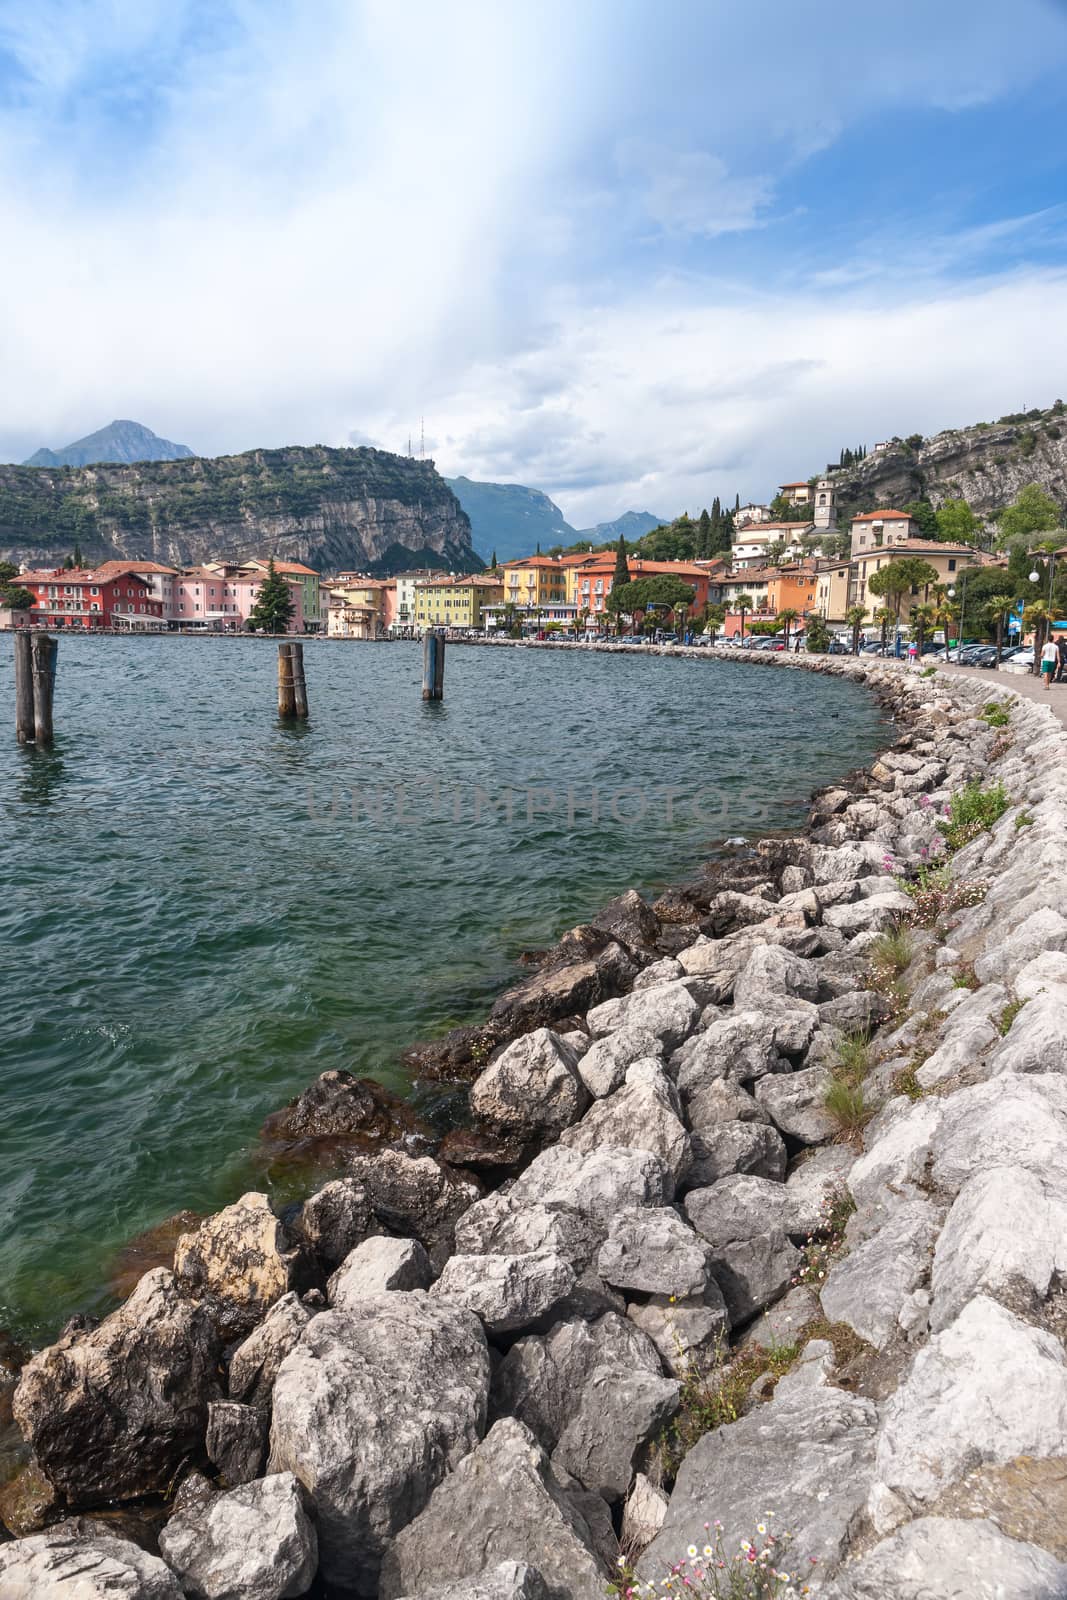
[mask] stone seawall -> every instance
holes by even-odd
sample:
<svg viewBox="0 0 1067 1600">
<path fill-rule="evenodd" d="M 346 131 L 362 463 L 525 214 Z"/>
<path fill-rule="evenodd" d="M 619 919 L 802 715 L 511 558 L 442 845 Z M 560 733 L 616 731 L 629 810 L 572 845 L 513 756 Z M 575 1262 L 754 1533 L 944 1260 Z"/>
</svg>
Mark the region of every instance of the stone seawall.
<svg viewBox="0 0 1067 1600">
<path fill-rule="evenodd" d="M 1067 737 L 1048 710 L 995 685 L 857 661 L 752 655 L 737 664 L 767 670 L 821 670 L 864 680 L 894 712 L 900 738 L 865 775 L 817 795 L 805 834 L 768 840 L 649 906 L 630 893 L 568 936 L 475 1027 L 413 1054 L 426 1070 L 469 1083 L 470 1121 L 431 1155 L 414 1128 L 393 1142 L 388 1104 L 342 1074 L 326 1074 L 285 1115 L 303 1132 L 339 1138 L 374 1127 L 386 1144 L 348 1157 L 347 1172 L 280 1217 L 255 1193 L 180 1238 L 172 1265 L 147 1272 L 127 1302 L 97 1326 L 77 1322 L 22 1370 L 13 1411 L 34 1458 L 0 1503 L 15 1542 L 0 1546 L 0 1597 L 96 1596 L 345 1597 L 378 1600 L 596 1600 L 611 1583 L 656 1585 L 711 1540 L 731 1561 L 744 1539 L 828 1599 L 1063 1596 L 1067 1576 Z"/>
</svg>

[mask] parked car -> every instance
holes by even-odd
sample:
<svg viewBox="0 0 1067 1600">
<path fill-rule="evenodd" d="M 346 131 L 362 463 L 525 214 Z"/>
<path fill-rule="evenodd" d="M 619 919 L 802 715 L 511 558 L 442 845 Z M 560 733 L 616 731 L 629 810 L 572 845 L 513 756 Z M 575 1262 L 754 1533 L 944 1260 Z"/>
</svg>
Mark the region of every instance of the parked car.
<svg viewBox="0 0 1067 1600">
<path fill-rule="evenodd" d="M 1003 660 L 1010 660 L 1013 665 L 1030 667 L 1034 665 L 1035 657 L 1033 647 L 1022 647 L 1005 656 Z"/>
</svg>

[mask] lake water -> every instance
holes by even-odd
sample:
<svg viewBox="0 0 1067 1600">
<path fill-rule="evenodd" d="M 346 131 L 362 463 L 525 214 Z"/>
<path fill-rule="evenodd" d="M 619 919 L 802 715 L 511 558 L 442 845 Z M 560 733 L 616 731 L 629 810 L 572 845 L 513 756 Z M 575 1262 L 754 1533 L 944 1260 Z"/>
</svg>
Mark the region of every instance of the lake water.
<svg viewBox="0 0 1067 1600">
<path fill-rule="evenodd" d="M 398 1051 L 413 1039 L 480 1016 L 510 978 L 519 951 L 545 945 L 629 885 L 651 890 L 681 877 L 725 837 L 797 825 L 810 790 L 870 758 L 880 739 L 880 712 L 864 690 L 840 679 L 702 661 L 581 653 L 449 648 L 444 702 L 421 703 L 421 648 L 308 641 L 304 648 L 312 716 L 306 727 L 282 727 L 274 714 L 276 649 L 269 641 L 170 638 L 60 640 L 54 752 L 19 749 L 14 738 L 12 640 L 0 638 L 0 853 L 5 990 L 0 1131 L 0 1323 L 40 1338 L 76 1309 L 101 1306 L 101 1286 L 118 1245 L 182 1207 L 209 1211 L 258 1181 L 250 1158 L 263 1117 L 328 1067 L 356 1068 L 403 1088 Z"/>
</svg>

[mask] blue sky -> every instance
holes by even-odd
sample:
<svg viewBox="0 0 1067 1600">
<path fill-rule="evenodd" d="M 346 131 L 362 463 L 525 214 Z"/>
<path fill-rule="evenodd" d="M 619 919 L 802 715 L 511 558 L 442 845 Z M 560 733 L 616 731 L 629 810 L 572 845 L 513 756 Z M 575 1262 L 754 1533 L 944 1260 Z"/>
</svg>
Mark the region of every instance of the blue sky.
<svg viewBox="0 0 1067 1600">
<path fill-rule="evenodd" d="M 889 10 L 830 0 L 544 0 L 320 1 L 306 7 L 260 0 L 4 0 L 0 8 L 0 458 L 18 459 L 127 415 L 208 454 L 293 442 L 370 442 L 401 451 L 425 415 L 427 443 L 443 472 L 528 483 L 548 491 L 581 526 L 632 507 L 669 515 L 725 495 L 766 496 L 779 479 L 808 475 L 847 444 L 989 418 L 1067 393 L 1067 154 L 1062 105 L 1067 57 L 1067 7 L 1059 0 L 900 0 Z"/>
</svg>

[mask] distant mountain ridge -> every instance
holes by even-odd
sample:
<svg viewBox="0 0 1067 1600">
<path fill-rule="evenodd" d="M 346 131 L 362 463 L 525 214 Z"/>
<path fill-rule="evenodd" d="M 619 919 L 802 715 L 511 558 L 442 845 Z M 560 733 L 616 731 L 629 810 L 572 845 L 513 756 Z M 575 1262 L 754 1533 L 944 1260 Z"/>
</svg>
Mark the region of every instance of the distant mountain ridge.
<svg viewBox="0 0 1067 1600">
<path fill-rule="evenodd" d="M 579 530 L 578 538 L 589 541 L 595 544 L 616 541 L 621 534 L 629 542 L 634 541 L 656 528 L 666 524 L 670 519 L 657 517 L 646 511 L 641 512 L 629 511 L 612 521 L 598 524 L 591 528 Z"/>
<path fill-rule="evenodd" d="M 411 567 L 436 566 L 459 572 L 478 570 L 485 564 L 473 550 L 469 519 L 431 462 L 367 448 L 293 447 L 218 457 L 52 467 L 0 465 L 0 559 L 56 565 L 77 546 L 88 562 L 133 557 L 175 565 L 268 554 L 305 563 L 321 571 L 363 571 L 382 576 Z"/>
<path fill-rule="evenodd" d="M 143 461 L 161 461 L 193 458 L 194 452 L 187 446 L 162 438 L 140 423 L 126 419 L 117 419 L 103 428 L 56 451 L 43 447 L 22 464 L 29 467 L 78 467 L 107 463 L 130 464 Z"/>
<path fill-rule="evenodd" d="M 582 530 L 575 529 L 566 519 L 560 508 L 543 492 L 519 484 L 499 484 L 458 477 L 445 479 L 470 519 L 475 547 L 487 555 L 495 552 L 500 562 L 534 554 L 538 547 L 544 552 L 556 545 L 568 546 L 580 540 L 602 543 L 616 540 L 621 532 L 631 542 L 665 521 L 647 512 L 628 512 L 613 521 Z"/>
</svg>

